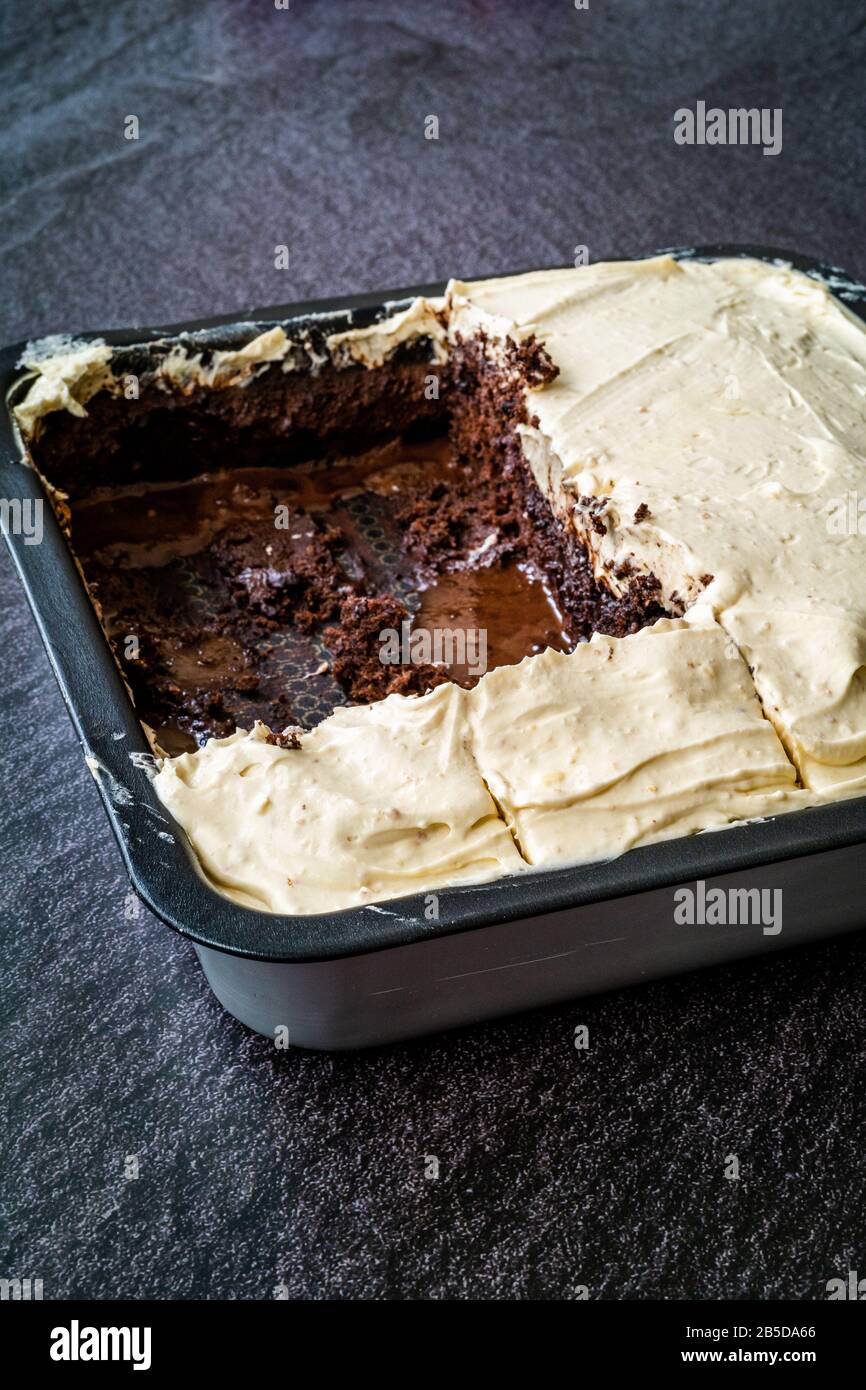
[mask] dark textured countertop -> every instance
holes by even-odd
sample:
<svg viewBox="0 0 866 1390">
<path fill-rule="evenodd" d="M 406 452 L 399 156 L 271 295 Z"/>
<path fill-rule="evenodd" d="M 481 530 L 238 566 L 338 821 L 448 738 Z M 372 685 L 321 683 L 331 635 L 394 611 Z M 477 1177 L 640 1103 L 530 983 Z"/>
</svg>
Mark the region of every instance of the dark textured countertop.
<svg viewBox="0 0 866 1390">
<path fill-rule="evenodd" d="M 865 938 L 857 937 L 363 1055 L 281 1054 L 220 1012 L 189 949 L 136 904 L 5 550 L 0 557 L 0 633 L 4 663 L 0 713 L 4 1064 L 2 1276 L 43 1277 L 46 1297 L 269 1298 L 277 1285 L 300 1297 L 569 1297 L 583 1284 L 597 1297 L 822 1296 L 827 1279 L 866 1263 L 863 1146 Z M 862 90 L 866 35 L 859 4 L 591 2 L 390 4 L 292 0 L 288 12 L 263 1 L 92 6 L 56 1 L 5 8 L 1 38 L 3 341 L 67 330 L 163 322 L 277 302 L 567 261 L 585 244 L 593 259 L 692 242 L 758 242 L 799 249 L 865 273 Z M 783 108 L 783 152 L 675 145 L 673 111 L 696 103 Z M 575 1024 L 589 1024 L 590 1051 L 574 1051 Z M 727 1154 L 739 1155 L 740 1181 L 723 1177 Z M 424 140 L 424 118 L 439 116 L 440 140 Z M 139 141 L 122 138 L 126 116 L 139 116 Z M 439 1158 L 439 1181 L 424 1178 L 425 1155 Z M 289 246 L 289 270 L 274 269 L 277 244 Z"/>
</svg>

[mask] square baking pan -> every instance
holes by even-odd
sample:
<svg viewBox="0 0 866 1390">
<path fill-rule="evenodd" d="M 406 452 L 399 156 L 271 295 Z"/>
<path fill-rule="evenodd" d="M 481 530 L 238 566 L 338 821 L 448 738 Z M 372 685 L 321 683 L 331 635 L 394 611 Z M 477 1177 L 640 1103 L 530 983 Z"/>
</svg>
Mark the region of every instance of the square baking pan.
<svg viewBox="0 0 866 1390">
<path fill-rule="evenodd" d="M 37 475 L 27 460 L 10 410 L 23 389 L 22 343 L 0 351 L 4 399 L 0 499 L 8 503 L 43 500 L 43 536 L 38 545 L 4 524 L 6 538 L 55 674 L 135 889 L 158 917 L 193 942 L 210 985 L 226 1010 L 253 1029 L 270 1036 L 284 1028 L 290 1045 L 321 1049 L 355 1048 L 395 1040 L 856 930 L 866 921 L 861 885 L 866 826 L 866 797 L 631 850 L 612 860 L 438 891 L 438 920 L 428 920 L 422 894 L 325 914 L 290 918 L 237 905 L 208 886 L 184 834 L 154 793 L 149 745 L 63 533 Z M 310 327 L 330 333 L 368 324 L 418 294 L 441 294 L 444 285 L 428 285 L 400 291 L 305 303 L 168 327 L 82 334 L 77 342 L 98 338 L 124 351 L 126 370 L 146 370 L 152 345 L 174 338 L 198 349 L 237 348 L 277 323 L 291 335 Z M 782 930 L 770 934 L 758 924 L 684 926 L 675 922 L 675 890 L 702 881 L 708 889 L 782 890 Z M 758 247 L 673 248 L 675 256 L 710 260 L 741 255 L 790 264 L 828 285 L 854 313 L 866 321 L 866 289 L 843 271 L 790 252 Z"/>
</svg>

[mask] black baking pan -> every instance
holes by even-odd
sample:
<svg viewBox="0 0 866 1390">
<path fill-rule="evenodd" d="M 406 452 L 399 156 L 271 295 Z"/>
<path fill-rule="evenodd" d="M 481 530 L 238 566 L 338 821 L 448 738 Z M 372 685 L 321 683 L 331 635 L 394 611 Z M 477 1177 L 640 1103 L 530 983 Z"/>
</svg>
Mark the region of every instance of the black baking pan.
<svg viewBox="0 0 866 1390">
<path fill-rule="evenodd" d="M 151 784 L 148 744 L 63 534 L 47 501 L 40 545 L 6 530 L 6 537 L 59 685 L 136 890 L 159 918 L 194 943 L 209 982 L 226 1010 L 265 1035 L 285 1028 L 290 1045 L 333 1050 L 371 1045 L 831 936 L 864 926 L 862 867 L 866 833 L 866 797 L 628 851 L 609 861 L 439 891 L 439 920 L 427 920 L 421 895 L 316 916 L 286 917 L 243 908 L 214 891 L 202 878 L 184 834 L 161 804 Z M 211 348 L 237 347 L 276 323 L 291 333 L 312 325 L 329 333 L 371 322 L 418 293 L 442 293 L 442 284 L 294 305 L 168 327 L 82 334 L 129 350 L 130 370 L 168 336 Z M 701 880 L 709 887 L 783 890 L 782 931 L 768 935 L 760 925 L 682 926 L 675 922 L 675 889 Z M 23 381 L 20 343 L 0 352 L 0 372 L 7 409 L 3 412 L 0 499 L 42 499 L 41 480 L 25 460 L 10 411 Z M 757 247 L 675 248 L 671 254 L 708 260 L 741 255 L 788 263 L 828 285 L 853 312 L 866 321 L 866 288 L 841 270 L 788 251 Z"/>
</svg>

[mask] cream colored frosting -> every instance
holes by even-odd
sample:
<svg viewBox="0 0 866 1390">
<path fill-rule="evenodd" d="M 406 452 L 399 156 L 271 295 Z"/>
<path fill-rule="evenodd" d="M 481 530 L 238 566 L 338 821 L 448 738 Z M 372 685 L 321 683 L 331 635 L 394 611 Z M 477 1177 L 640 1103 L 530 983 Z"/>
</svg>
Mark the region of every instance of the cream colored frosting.
<svg viewBox="0 0 866 1390">
<path fill-rule="evenodd" d="M 256 336 L 241 349 L 216 351 L 211 354 L 208 366 L 203 365 L 203 352 L 193 352 L 185 345 L 177 343 L 159 364 L 158 376 L 163 384 L 189 389 L 198 386 L 219 386 L 240 385 L 275 362 L 282 362 L 293 347 L 282 326 L 276 326 Z"/>
<path fill-rule="evenodd" d="M 85 344 L 72 344 L 59 351 L 39 352 L 39 344 L 33 344 L 34 351 L 25 353 L 21 364 L 34 376 L 23 399 L 14 409 L 15 420 L 25 437 L 30 437 L 35 431 L 38 421 L 45 415 L 54 411 L 65 410 L 78 417 L 86 416 L 86 404 L 96 392 L 106 387 L 113 380 L 110 365 L 112 351 L 101 339 Z"/>
<path fill-rule="evenodd" d="M 521 868 L 521 859 L 469 752 L 463 690 L 445 684 L 419 700 L 394 695 L 371 706 L 340 709 L 301 739 L 301 747 L 285 749 L 269 744 L 263 727 L 210 742 L 200 751 L 165 760 L 155 781 L 157 793 L 190 837 L 205 876 L 216 887 L 244 905 L 288 913 L 314 913 L 431 890 L 446 884 L 484 881 Z"/>
<path fill-rule="evenodd" d="M 744 662 L 717 623 L 663 620 L 626 639 L 597 636 L 568 655 L 550 649 L 515 666 L 497 668 L 482 680 L 467 699 L 474 755 L 486 782 L 514 830 L 525 859 L 536 867 L 609 857 L 635 845 L 804 806 L 804 794 L 795 790 L 795 772 L 771 724 L 765 719 Z"/>
<path fill-rule="evenodd" d="M 375 704 L 338 710 L 288 751 L 269 744 L 264 726 L 208 743 L 201 751 L 164 760 L 154 783 L 159 796 L 188 834 L 208 881 L 241 904 L 284 913 L 318 913 L 454 884 L 607 857 L 666 836 L 715 827 L 803 806 L 813 798 L 795 788 L 795 772 L 756 697 L 744 662 L 717 623 L 664 620 L 625 640 L 597 636 L 568 655 L 551 651 L 487 674 L 471 692 L 446 684 L 420 698 L 395 695 Z"/>
<path fill-rule="evenodd" d="M 593 554 L 596 571 L 617 587 L 612 571 L 625 559 L 659 577 L 666 602 L 682 606 L 698 601 L 722 623 L 752 666 L 759 695 L 809 786 L 824 789 L 847 779 L 866 780 L 866 599 L 863 533 L 831 531 L 828 521 L 851 494 L 862 495 L 866 474 L 866 328 L 821 285 L 796 271 L 743 258 L 705 264 L 664 258 L 540 273 L 449 288 L 452 334 L 483 329 L 496 338 L 538 336 L 560 370 L 553 384 L 527 394 L 536 425 L 521 428 L 524 450 L 540 482 L 571 516 Z M 604 527 L 591 526 L 584 499 L 598 499 L 592 519 Z"/>
<path fill-rule="evenodd" d="M 447 357 L 447 333 L 444 322 L 444 300 L 428 300 L 419 298 L 412 301 L 409 307 L 374 323 L 363 329 L 352 329 L 329 336 L 326 341 L 328 350 L 336 363 L 358 362 L 370 367 L 381 366 L 401 344 L 423 337 L 429 339 L 434 358 L 443 362 Z"/>
</svg>

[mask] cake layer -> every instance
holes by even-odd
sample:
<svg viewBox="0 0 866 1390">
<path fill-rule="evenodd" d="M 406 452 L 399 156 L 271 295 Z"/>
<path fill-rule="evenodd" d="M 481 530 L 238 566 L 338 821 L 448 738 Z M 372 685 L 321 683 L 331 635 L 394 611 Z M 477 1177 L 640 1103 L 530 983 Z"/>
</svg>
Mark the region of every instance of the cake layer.
<svg viewBox="0 0 866 1390">
<path fill-rule="evenodd" d="M 722 623 L 747 658 L 764 705 L 808 784 L 820 788 L 866 776 L 866 683 L 866 594 L 860 521 L 850 522 L 850 500 L 863 494 L 866 447 L 866 328 L 822 286 L 796 271 L 743 258 L 705 264 L 664 257 L 449 286 L 451 339 L 484 332 L 493 343 L 538 339 L 560 371 L 544 389 L 526 388 L 531 422 L 520 429 L 524 450 L 540 484 L 578 527 L 600 573 L 616 588 L 623 565 L 649 571 L 661 581 L 664 602 L 675 611 L 698 601 Z"/>
</svg>

